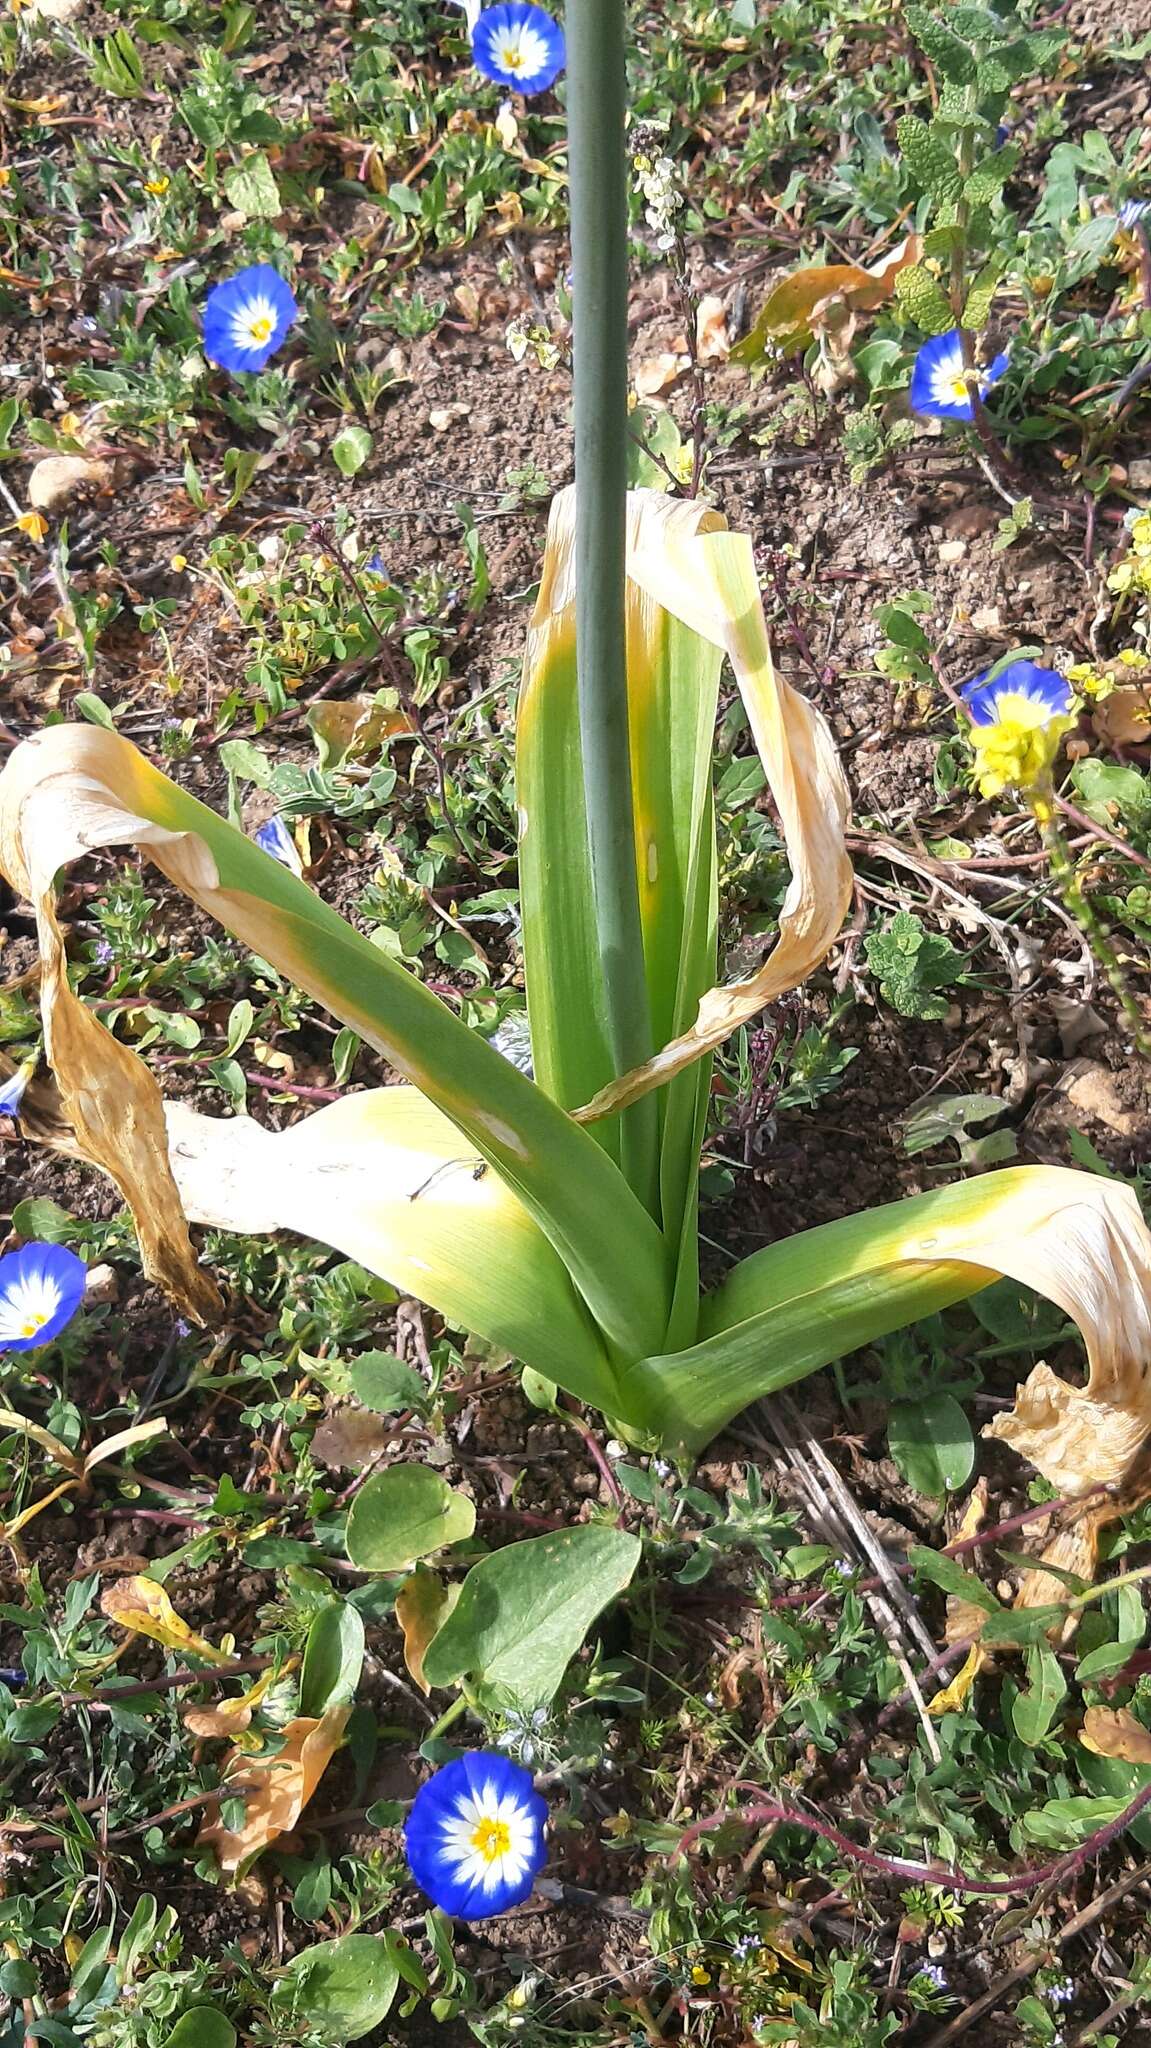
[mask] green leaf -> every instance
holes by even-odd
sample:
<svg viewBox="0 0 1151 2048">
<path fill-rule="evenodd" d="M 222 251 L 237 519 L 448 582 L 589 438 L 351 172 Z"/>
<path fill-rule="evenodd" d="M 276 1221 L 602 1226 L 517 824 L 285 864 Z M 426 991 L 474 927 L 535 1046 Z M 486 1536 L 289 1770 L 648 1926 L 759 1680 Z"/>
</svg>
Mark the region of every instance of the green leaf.
<svg viewBox="0 0 1151 2048">
<path fill-rule="evenodd" d="M 951 1596 L 978 1607 L 989 1614 L 999 1611 L 999 1602 L 979 1578 L 967 1570 L 955 1559 L 922 1545 L 911 1545 L 908 1552 L 908 1560 L 918 1574 Z"/>
<path fill-rule="evenodd" d="M 16 1203 L 13 1213 L 13 1227 L 21 1237 L 55 1243 L 66 1243 L 76 1235 L 76 1219 L 48 1197 L 30 1197 Z"/>
<path fill-rule="evenodd" d="M 318 1719 L 330 1707 L 348 1704 L 354 1696 L 361 1674 L 364 1650 L 364 1626 L 360 1614 L 343 1599 L 333 1599 L 320 1609 L 308 1630 L 300 1681 L 300 1714 Z"/>
<path fill-rule="evenodd" d="M 1057 1850 L 1074 1846 L 1118 1818 L 1130 1800 L 1121 1796 L 1072 1796 L 1047 1802 L 1042 1808 L 1022 1815 L 1022 1826 L 1029 1838 L 1044 1847 Z"/>
<path fill-rule="evenodd" d="M 676 461 L 683 447 L 683 439 L 674 415 L 665 405 L 649 400 L 637 405 L 629 417 L 628 489 L 647 488 L 666 493 L 670 486 L 669 469 L 675 472 Z"/>
<path fill-rule="evenodd" d="M 471 1245 L 472 1268 L 451 1281 L 443 1256 L 428 1269 L 431 1306 L 540 1369 L 562 1370 L 566 1389 L 625 1422 L 630 1418 L 608 1352 L 636 1359 L 665 1340 L 670 1292 L 667 1247 L 659 1228 L 598 1142 L 406 969 L 390 960 L 304 883 L 162 773 L 119 736 L 74 724 L 49 727 L 38 737 L 38 773 L 60 775 L 77 809 L 100 817 L 104 843 L 130 844 L 143 819 L 163 827 L 156 860 L 197 903 L 372 1045 L 438 1110 L 443 1137 L 430 1149 L 471 1185 L 477 1151 L 514 1198 L 500 1214 L 503 1278 L 497 1290 L 475 1249 L 483 1205 L 455 1201 L 446 1205 L 439 1232 Z M 421 1182 L 412 1179 L 400 1197 L 412 1237 L 422 1228 Z M 373 1096 L 400 1093 L 387 1089 L 348 1099 L 358 1120 Z M 192 835 L 177 859 L 166 850 L 172 832 Z M 343 1102 L 296 1127 L 314 1132 Z M 404 1106 L 408 1124 L 420 1123 L 422 1107 Z M 397 1143 L 384 1152 L 404 1157 Z M 296 1128 L 278 1136 L 295 1142 Z"/>
<path fill-rule="evenodd" d="M 80 691 L 72 700 L 73 708 L 91 723 L 102 727 L 111 732 L 115 732 L 115 723 L 111 711 L 98 696 L 88 691 Z"/>
<path fill-rule="evenodd" d="M 929 335 L 947 332 L 954 324 L 954 316 L 949 302 L 939 283 L 923 264 L 915 264 L 900 272 L 895 279 L 895 296 L 905 316 Z"/>
<path fill-rule="evenodd" d="M 163 2044 L 163 2048 L 233 2048 L 237 2038 L 235 2028 L 225 2014 L 212 2005 L 196 2005 L 183 2013 Z"/>
<path fill-rule="evenodd" d="M 267 156 L 260 152 L 256 152 L 225 172 L 222 182 L 225 194 L 232 208 L 250 219 L 273 219 L 282 211 L 282 202 L 276 179 Z"/>
<path fill-rule="evenodd" d="M 1083 1780 L 1096 1795 L 1116 1802 L 1116 1812 L 1106 1818 L 1116 1817 L 1151 1780 L 1151 1766 L 1130 1763 L 1123 1759 L 1101 1756 L 1080 1748 L 1077 1760 Z M 1142 1848 L 1151 1850 L 1151 1813 L 1145 1809 L 1136 1818 L 1127 1831 Z"/>
<path fill-rule="evenodd" d="M 907 25 L 922 49 L 945 78 L 960 84 L 966 83 L 975 77 L 976 61 L 973 50 L 923 6 L 905 4 L 903 11 Z"/>
<path fill-rule="evenodd" d="M 17 453 L 11 443 L 11 436 L 20 415 L 20 399 L 11 397 L 0 403 L 0 457 L 6 457 Z"/>
<path fill-rule="evenodd" d="M 469 1538 L 475 1529 L 475 1503 L 449 1487 L 438 1474 L 424 1466 L 409 1464 L 392 1468 L 372 1477 L 355 1497 L 348 1518 L 346 1543 L 349 1560 L 362 1570 L 396 1571 L 449 1545 Z"/>
<path fill-rule="evenodd" d="M 361 2038 L 383 2022 L 392 2004 L 400 1981 L 392 1937 L 353 1933 L 306 1949 L 292 1958 L 273 1987 L 270 2003 L 273 2016 L 286 2028 L 304 2020 L 307 2029 L 336 2044 Z"/>
<path fill-rule="evenodd" d="M 976 332 L 981 331 L 987 324 L 995 294 L 1004 268 L 1002 257 L 996 256 L 987 263 L 969 285 L 963 312 L 962 326 Z"/>
<path fill-rule="evenodd" d="M 941 201 L 955 200 L 961 195 L 963 182 L 955 157 L 943 138 L 917 116 L 907 114 L 897 122 L 897 138 L 902 155 L 916 181 L 931 197 Z"/>
<path fill-rule="evenodd" d="M 547 1703 L 558 1689 L 568 1664 L 599 1614 L 629 1583 L 641 1556 L 640 1540 L 626 1532 L 590 1524 L 511 1545 L 478 1562 L 466 1577 L 457 1603 L 424 1655 L 424 1674 L 430 1685 L 447 1686 L 468 1675 L 487 1700 L 510 1702 L 523 1710 Z"/>
<path fill-rule="evenodd" d="M 1094 1683 L 1119 1671 L 1138 1647 L 1138 1639 L 1104 1643 L 1081 1658 L 1074 1675 L 1079 1684 Z"/>
<path fill-rule="evenodd" d="M 982 1634 L 982 1640 L 989 1645 L 1006 1643 L 1017 1644 L 1037 1643 L 1066 1618 L 1064 1607 L 1052 1604 L 1028 1609 L 1001 1609 L 987 1618 Z"/>
<path fill-rule="evenodd" d="M 348 423 L 332 442 L 331 453 L 337 467 L 345 477 L 352 477 L 362 468 L 371 455 L 373 448 L 372 436 L 364 427 L 356 423 Z"/>
<path fill-rule="evenodd" d="M 1018 144 L 1009 142 L 978 164 L 965 181 L 962 194 L 969 207 L 989 204 L 998 194 L 1018 162 L 1021 152 Z"/>
<path fill-rule="evenodd" d="M 1095 821 L 1114 828 L 1114 816 L 1110 808 L 1115 805 L 1123 823 L 1135 831 L 1145 831 L 1151 827 L 1151 782 L 1136 769 L 1089 758 L 1075 764 L 1072 774 L 1072 781 L 1087 810 Z"/>
<path fill-rule="evenodd" d="M 1042 1640 L 1030 1643 L 1026 1659 L 1027 1687 L 1016 1693 L 1011 1706 L 1011 1719 L 1016 1734 L 1028 1747 L 1036 1747 L 1048 1734 L 1058 1709 L 1067 1692 L 1067 1685 L 1059 1661 L 1048 1642 Z"/>
<path fill-rule="evenodd" d="M 348 1375 L 353 1393 L 361 1405 L 374 1413 L 387 1414 L 407 1409 L 423 1410 L 427 1403 L 429 1390 L 421 1375 L 393 1354 L 382 1352 L 367 1352 L 348 1365 Z"/>
<path fill-rule="evenodd" d="M 888 1423 L 889 1448 L 904 1479 L 921 1493 L 935 1499 L 964 1485 L 974 1469 L 975 1445 L 970 1424 L 958 1402 L 950 1394 L 943 1392 L 913 1401 L 896 1402 L 892 1407 Z"/>
</svg>

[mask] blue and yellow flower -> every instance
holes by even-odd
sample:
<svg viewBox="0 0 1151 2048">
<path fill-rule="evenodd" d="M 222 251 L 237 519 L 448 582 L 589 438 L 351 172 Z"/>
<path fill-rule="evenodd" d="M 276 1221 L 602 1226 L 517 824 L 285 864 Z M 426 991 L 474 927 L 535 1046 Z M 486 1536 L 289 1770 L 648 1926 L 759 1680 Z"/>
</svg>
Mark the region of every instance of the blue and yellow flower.
<svg viewBox="0 0 1151 2048">
<path fill-rule="evenodd" d="M 920 348 L 915 359 L 910 388 L 910 405 L 920 416 L 969 421 L 973 418 L 972 396 L 965 373 L 961 334 L 957 328 L 947 333 L 933 337 Z M 1000 352 L 987 367 L 977 372 L 975 379 L 980 398 L 996 383 L 1006 370 L 1009 358 L 1007 352 Z"/>
<path fill-rule="evenodd" d="M 297 316 L 297 303 L 289 285 L 271 265 L 252 265 L 214 287 L 207 297 L 203 318 L 204 351 L 210 360 L 230 372 L 259 372 L 279 349 Z"/>
<path fill-rule="evenodd" d="M 565 41 L 562 28 L 544 9 L 527 0 L 506 0 L 506 4 L 485 7 L 479 14 L 472 30 L 472 47 L 475 64 L 487 79 L 528 96 L 548 89 L 564 67 Z"/>
<path fill-rule="evenodd" d="M 986 670 L 965 686 L 960 694 L 973 722 L 968 735 L 974 754 L 974 774 L 982 795 L 990 799 L 1009 787 L 1027 794 L 1042 793 L 1048 784 L 1062 738 L 1075 725 L 1074 694 L 1067 679 L 1056 671 L 1040 667 L 1025 658 L 1006 663 L 992 678 Z"/>
<path fill-rule="evenodd" d="M 405 1842 L 412 1876 L 437 1907 L 456 1918 L 481 1919 L 504 1913 L 527 1899 L 546 1858 L 545 1831 L 547 1804 L 534 1789 L 530 1774 L 501 1754 L 472 1751 L 444 1766 L 419 1790 L 405 1825 Z"/>
<path fill-rule="evenodd" d="M 44 1345 L 57 1336 L 75 1316 L 83 1298 L 88 1272 L 82 1259 L 63 1246 L 34 1242 L 0 1258 L 0 1350 L 25 1351 Z"/>
</svg>

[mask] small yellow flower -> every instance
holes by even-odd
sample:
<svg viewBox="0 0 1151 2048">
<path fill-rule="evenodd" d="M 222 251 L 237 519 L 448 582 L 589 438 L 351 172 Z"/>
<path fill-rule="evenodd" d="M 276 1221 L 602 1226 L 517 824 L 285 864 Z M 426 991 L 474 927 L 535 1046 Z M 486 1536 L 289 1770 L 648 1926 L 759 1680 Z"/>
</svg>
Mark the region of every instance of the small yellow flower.
<svg viewBox="0 0 1151 2048">
<path fill-rule="evenodd" d="M 991 680 L 979 676 L 961 692 L 972 721 L 967 734 L 973 753 L 973 774 L 983 797 L 992 798 L 1011 788 L 1026 794 L 1034 807 L 1034 792 L 1046 790 L 1062 739 L 1077 721 L 1071 682 L 1057 671 L 1039 668 L 1027 658 L 1007 662 Z"/>
<path fill-rule="evenodd" d="M 170 558 L 169 565 L 172 571 L 178 574 L 184 572 L 187 567 L 187 559 L 183 554 L 177 553 Z"/>
<path fill-rule="evenodd" d="M 970 735 L 974 757 L 974 773 L 981 794 L 989 799 L 1009 788 L 1030 792 L 1049 779 L 1063 736 L 1076 724 L 1073 716 L 1057 716 L 1042 724 L 1029 722 L 1022 717 L 1008 717 L 983 727 L 972 727 Z"/>
<path fill-rule="evenodd" d="M 36 511 L 31 511 L 18 516 L 15 522 L 18 529 L 27 536 L 38 543 L 43 541 L 48 531 L 48 523 L 42 514 Z"/>
<path fill-rule="evenodd" d="M 691 1980 L 694 1985 L 701 1987 L 709 1985 L 712 1981 L 710 1972 L 702 1966 L 697 1964 L 691 1969 Z"/>
<path fill-rule="evenodd" d="M 167 175 L 162 175 L 144 182 L 144 190 L 151 195 L 160 196 L 167 192 L 171 182 Z"/>
<path fill-rule="evenodd" d="M 1095 668 L 1090 663 L 1084 662 L 1070 667 L 1067 672 L 1067 678 L 1074 686 L 1079 695 L 1089 698 L 1105 696 L 1113 690 L 1115 682 Z"/>
</svg>

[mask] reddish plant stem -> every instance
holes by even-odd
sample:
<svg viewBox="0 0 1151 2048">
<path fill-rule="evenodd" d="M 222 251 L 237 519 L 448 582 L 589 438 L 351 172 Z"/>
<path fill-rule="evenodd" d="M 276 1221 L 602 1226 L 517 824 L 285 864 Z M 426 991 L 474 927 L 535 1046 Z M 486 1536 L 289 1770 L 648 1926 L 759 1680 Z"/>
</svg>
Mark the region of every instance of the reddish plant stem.
<svg viewBox="0 0 1151 2048">
<path fill-rule="evenodd" d="M 939 1555 L 957 1557 L 994 1542 L 1035 1522 L 1072 1507 L 1080 1507 L 1110 1490 L 1104 1485 L 1100 1485 L 1081 1495 L 1061 1497 L 1021 1512 L 969 1537 L 957 1540 L 943 1547 Z M 819 1588 L 780 1596 L 772 1602 L 773 1607 L 805 1607 L 826 1596 L 828 1589 Z M 883 1583 L 877 1576 L 859 1580 L 852 1590 L 863 1592 L 878 1590 Z M 916 1568 L 912 1563 L 894 1564 L 892 1568 L 900 1577 L 911 1576 Z"/>
<path fill-rule="evenodd" d="M 958 1892 L 1008 1897 L 1017 1896 L 1073 1876 L 1119 1837 L 1151 1802 L 1151 1784 L 1145 1785 L 1117 1818 L 1094 1833 L 1076 1849 L 1051 1862 L 1007 1878 L 978 1878 L 955 1868 L 885 1855 L 857 1844 L 824 1819 L 774 1801 L 733 1808 L 696 1822 L 682 1834 L 672 1854 L 684 1854 L 703 1834 L 711 1832 L 733 1818 L 750 1825 L 773 1824 L 800 1826 L 829 1842 L 855 1862 L 879 1873 Z M 759 1790 L 737 1781 L 735 1790 Z"/>
<path fill-rule="evenodd" d="M 175 1672 L 117 1687 L 106 1687 L 91 1693 L 72 1691 L 59 1695 L 60 1705 L 81 1705 L 89 1707 L 111 1707 L 133 1697 L 142 1697 L 152 1693 L 179 1689 L 184 1686 L 219 1685 L 235 1677 L 262 1671 L 275 1662 L 273 1656 L 255 1656 L 236 1660 L 226 1666 L 197 1669 L 184 1668 Z"/>
</svg>

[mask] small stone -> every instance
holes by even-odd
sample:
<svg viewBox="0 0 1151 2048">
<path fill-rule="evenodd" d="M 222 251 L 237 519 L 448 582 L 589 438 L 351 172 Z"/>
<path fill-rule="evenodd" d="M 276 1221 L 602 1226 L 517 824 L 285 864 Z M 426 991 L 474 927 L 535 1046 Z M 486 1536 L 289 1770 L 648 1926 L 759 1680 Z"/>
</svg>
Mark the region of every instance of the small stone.
<svg viewBox="0 0 1151 2048">
<path fill-rule="evenodd" d="M 955 564 L 963 560 L 967 552 L 967 542 L 961 539 L 954 539 L 944 542 L 939 546 L 938 555 L 940 563 L 944 565 L 950 565 Z"/>
<path fill-rule="evenodd" d="M 88 1307 L 116 1301 L 119 1294 L 119 1284 L 118 1275 L 110 1265 L 102 1263 L 89 1267 L 84 1290 L 84 1302 Z"/>
</svg>

